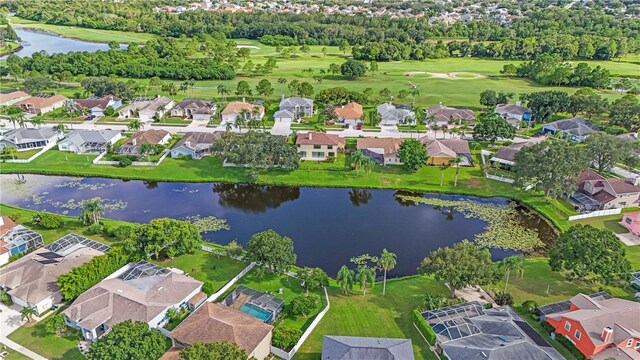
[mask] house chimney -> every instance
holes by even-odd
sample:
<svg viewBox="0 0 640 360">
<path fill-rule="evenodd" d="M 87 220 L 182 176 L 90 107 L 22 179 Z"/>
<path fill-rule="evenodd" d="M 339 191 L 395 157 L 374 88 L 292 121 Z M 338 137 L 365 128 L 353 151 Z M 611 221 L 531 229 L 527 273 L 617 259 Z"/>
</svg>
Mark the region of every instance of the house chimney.
<svg viewBox="0 0 640 360">
<path fill-rule="evenodd" d="M 444 104 L 440 101 L 439 104 L 441 106 Z"/>
<path fill-rule="evenodd" d="M 185 143 L 186 147 L 192 147 L 190 145 L 190 141 L 186 141 Z"/>
<path fill-rule="evenodd" d="M 133 138 L 132 141 L 133 146 L 136 146 L 137 144 L 137 139 L 135 138 Z"/>
<path fill-rule="evenodd" d="M 515 102 L 516 107 L 517 106 L 521 106 L 522 102 L 519 100 Z"/>
<path fill-rule="evenodd" d="M 4 224 L 4 218 L 0 216 L 0 226 L 3 226 Z"/>
<path fill-rule="evenodd" d="M 601 340 L 606 344 L 606 343 L 610 343 L 612 340 L 613 329 L 611 327 L 607 326 L 603 329 L 601 336 Z"/>
<path fill-rule="evenodd" d="M 244 103 L 246 102 L 245 97 L 242 98 L 242 99 L 243 104 Z"/>
<path fill-rule="evenodd" d="M 311 141 L 312 139 L 312 132 L 309 132 L 308 135 L 309 140 Z"/>
</svg>

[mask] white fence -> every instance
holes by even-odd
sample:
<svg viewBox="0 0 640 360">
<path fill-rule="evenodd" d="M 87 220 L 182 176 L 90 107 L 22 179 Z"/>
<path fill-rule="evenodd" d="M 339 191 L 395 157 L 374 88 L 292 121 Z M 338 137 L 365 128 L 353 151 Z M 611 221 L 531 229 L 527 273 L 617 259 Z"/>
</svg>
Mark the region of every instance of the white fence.
<svg viewBox="0 0 640 360">
<path fill-rule="evenodd" d="M 210 296 L 207 300 L 207 301 L 211 302 L 216 300 L 219 297 L 229 290 L 236 282 L 250 271 L 256 264 L 255 262 L 252 262 L 243 270 L 232 279 L 226 284 L 218 291 Z"/>
<path fill-rule="evenodd" d="M 511 184 L 515 183 L 515 180 L 513 179 L 508 178 L 490 174 L 489 173 L 485 173 L 485 177 L 489 179 L 490 179 L 507 183 Z"/>
<path fill-rule="evenodd" d="M 146 162 L 136 161 L 132 162 L 131 166 L 157 166 L 162 163 L 162 162 L 167 156 L 170 152 L 169 150 L 165 150 L 164 154 L 161 156 L 157 162 Z M 102 161 L 101 159 L 107 154 L 106 151 L 101 153 L 98 157 L 93 160 L 93 164 L 100 165 L 119 165 L 119 161 Z"/>
<path fill-rule="evenodd" d="M 28 163 L 32 161 L 41 155 L 45 152 L 57 145 L 56 142 L 51 142 L 43 148 L 37 153 L 31 156 L 30 158 L 26 159 L 10 159 L 4 160 L 4 162 L 11 163 Z"/>
<path fill-rule="evenodd" d="M 620 214 L 622 210 L 621 208 L 617 208 L 615 209 L 604 210 L 594 211 L 589 213 L 577 215 L 569 216 L 568 219 L 569 221 L 582 219 L 603 216 Z"/>
<path fill-rule="evenodd" d="M 292 359 L 296 353 L 314 329 L 325 315 L 330 308 L 330 303 L 328 293 L 326 288 L 324 288 L 324 291 L 327 304 L 325 308 L 319 313 L 310 325 L 305 331 L 294 347 L 288 352 L 274 346 L 271 346 L 271 353 L 283 359 L 288 360 Z"/>
</svg>

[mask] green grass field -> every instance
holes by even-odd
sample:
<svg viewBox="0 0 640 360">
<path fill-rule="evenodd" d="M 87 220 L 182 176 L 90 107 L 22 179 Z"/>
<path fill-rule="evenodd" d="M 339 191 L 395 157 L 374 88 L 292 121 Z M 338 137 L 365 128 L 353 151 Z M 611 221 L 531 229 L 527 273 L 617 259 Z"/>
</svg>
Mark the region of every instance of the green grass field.
<svg viewBox="0 0 640 360">
<path fill-rule="evenodd" d="M 0 46 L 0 56 L 12 53 L 13 52 L 20 46 L 18 43 L 10 41 L 6 41 L 3 46 Z"/>
<path fill-rule="evenodd" d="M 2 349 L 0 352 L 6 351 L 10 354 L 3 359 L 5 360 L 29 360 L 29 357 L 26 356 L 12 349 L 1 343 L 0 344 L 0 349 Z"/>
<path fill-rule="evenodd" d="M 40 30 L 54 33 L 66 37 L 92 42 L 102 42 L 107 43 L 111 41 L 115 41 L 121 43 L 126 43 L 135 42 L 142 43 L 156 36 L 155 35 L 144 33 L 139 33 L 119 31 L 93 29 L 68 26 L 45 24 L 29 20 L 16 17 L 9 17 L 11 25 L 17 28 L 22 28 Z"/>
</svg>

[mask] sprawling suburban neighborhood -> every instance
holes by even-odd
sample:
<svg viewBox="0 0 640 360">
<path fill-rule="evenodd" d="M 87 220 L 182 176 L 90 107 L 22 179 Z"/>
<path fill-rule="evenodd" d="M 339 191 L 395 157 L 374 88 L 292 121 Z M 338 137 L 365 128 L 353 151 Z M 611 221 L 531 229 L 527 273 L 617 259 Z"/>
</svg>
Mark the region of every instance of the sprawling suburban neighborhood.
<svg viewBox="0 0 640 360">
<path fill-rule="evenodd" d="M 76 0 L 0 1 L 0 360 L 45 359 L 245 360 L 249 359 L 320 360 L 562 360 L 640 360 L 640 5 L 634 1 L 398 1 L 358 0 L 286 1 Z"/>
</svg>

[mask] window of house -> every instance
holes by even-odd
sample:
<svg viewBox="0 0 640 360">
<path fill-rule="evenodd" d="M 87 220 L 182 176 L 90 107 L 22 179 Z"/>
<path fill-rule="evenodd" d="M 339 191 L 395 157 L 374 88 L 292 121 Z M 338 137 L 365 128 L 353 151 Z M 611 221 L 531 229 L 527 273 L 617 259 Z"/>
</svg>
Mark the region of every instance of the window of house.
<svg viewBox="0 0 640 360">
<path fill-rule="evenodd" d="M 581 332 L 578 330 L 576 330 L 575 333 L 575 338 L 579 340 L 581 337 Z"/>
<path fill-rule="evenodd" d="M 323 158 L 325 157 L 325 153 L 323 152 L 312 152 L 312 158 Z"/>
<path fill-rule="evenodd" d="M 333 149 L 333 146 L 332 145 L 328 145 L 327 148 L 328 149 Z"/>
<path fill-rule="evenodd" d="M 313 148 L 316 149 L 321 149 L 321 145 L 314 145 Z"/>
<path fill-rule="evenodd" d="M 567 331 L 571 329 L 571 325 L 570 322 L 566 321 L 565 320 L 565 324 L 564 327 L 566 331 L 567 329 Z"/>
<path fill-rule="evenodd" d="M 303 157 L 306 157 L 307 156 L 307 152 L 305 151 L 300 151 L 298 154 Z"/>
<path fill-rule="evenodd" d="M 330 152 L 329 151 L 328 156 L 335 157 L 335 152 Z"/>
<path fill-rule="evenodd" d="M 636 342 L 636 343 L 634 347 L 635 350 L 636 348 L 636 350 L 640 348 L 640 341 Z"/>
<path fill-rule="evenodd" d="M 631 218 L 626 218 L 625 221 L 627 224 L 631 224 L 632 222 Z"/>
<path fill-rule="evenodd" d="M 629 339 L 627 343 L 627 347 L 631 347 L 633 343 L 633 338 L 632 338 L 630 339 Z"/>
</svg>

